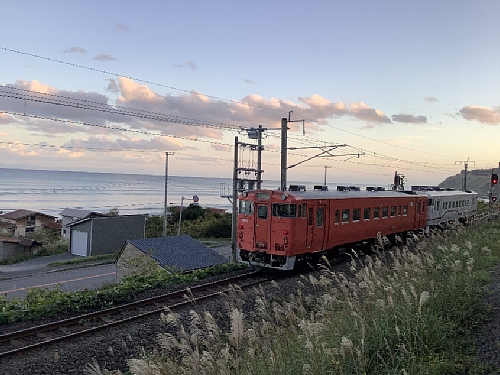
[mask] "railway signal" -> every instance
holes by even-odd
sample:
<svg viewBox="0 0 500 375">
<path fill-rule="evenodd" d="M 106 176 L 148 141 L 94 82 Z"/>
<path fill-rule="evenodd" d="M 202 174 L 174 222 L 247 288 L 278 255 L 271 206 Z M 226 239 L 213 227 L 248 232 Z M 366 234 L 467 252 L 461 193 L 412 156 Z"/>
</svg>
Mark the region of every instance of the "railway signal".
<svg viewBox="0 0 500 375">
<path fill-rule="evenodd" d="M 494 173 L 493 173 L 491 177 L 491 184 L 494 185 L 498 184 L 498 174 Z"/>
<path fill-rule="evenodd" d="M 493 203 L 496 203 L 497 199 L 496 195 L 495 197 L 494 195 L 491 199 Z"/>
</svg>

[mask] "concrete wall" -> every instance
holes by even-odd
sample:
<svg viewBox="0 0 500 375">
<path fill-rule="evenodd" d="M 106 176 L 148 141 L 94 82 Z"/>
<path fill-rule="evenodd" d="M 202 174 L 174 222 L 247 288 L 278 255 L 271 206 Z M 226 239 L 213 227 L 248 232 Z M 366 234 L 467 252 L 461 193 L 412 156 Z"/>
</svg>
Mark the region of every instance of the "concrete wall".
<svg viewBox="0 0 500 375">
<path fill-rule="evenodd" d="M 152 273 L 161 268 L 155 260 L 148 255 L 141 251 L 131 244 L 127 242 L 125 247 L 118 257 L 116 261 L 117 282 L 121 282 L 126 277 L 148 273 Z"/>
</svg>

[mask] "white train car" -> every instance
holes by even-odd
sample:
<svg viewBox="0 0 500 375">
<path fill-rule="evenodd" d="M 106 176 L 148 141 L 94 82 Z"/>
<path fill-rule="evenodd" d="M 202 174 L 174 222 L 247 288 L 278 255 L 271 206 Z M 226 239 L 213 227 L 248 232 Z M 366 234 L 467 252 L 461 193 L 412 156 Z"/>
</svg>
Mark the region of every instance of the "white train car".
<svg viewBox="0 0 500 375">
<path fill-rule="evenodd" d="M 466 223 L 476 215 L 478 196 L 477 192 L 469 191 L 447 190 L 435 190 L 430 191 L 420 191 L 416 194 L 424 194 L 428 197 L 427 206 L 428 204 L 426 232 L 428 232 L 430 228 L 453 222 L 459 222 Z"/>
</svg>

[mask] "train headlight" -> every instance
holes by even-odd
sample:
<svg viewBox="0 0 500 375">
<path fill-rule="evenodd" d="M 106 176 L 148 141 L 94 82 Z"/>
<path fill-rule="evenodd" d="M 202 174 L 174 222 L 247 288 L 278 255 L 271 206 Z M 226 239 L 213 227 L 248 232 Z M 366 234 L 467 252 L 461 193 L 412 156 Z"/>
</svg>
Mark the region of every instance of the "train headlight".
<svg viewBox="0 0 500 375">
<path fill-rule="evenodd" d="M 283 230 L 283 234 L 286 235 L 288 235 L 289 231 L 288 233 L 288 230 Z"/>
</svg>

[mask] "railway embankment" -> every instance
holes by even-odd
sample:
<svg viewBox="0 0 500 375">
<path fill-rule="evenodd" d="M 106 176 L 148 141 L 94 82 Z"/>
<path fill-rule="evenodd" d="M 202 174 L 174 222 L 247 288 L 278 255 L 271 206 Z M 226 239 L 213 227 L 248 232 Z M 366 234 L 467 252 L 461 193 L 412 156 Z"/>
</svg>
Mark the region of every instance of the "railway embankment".
<svg viewBox="0 0 500 375">
<path fill-rule="evenodd" d="M 131 323 L 124 329 L 111 329 L 76 340 L 70 340 L 35 351 L 28 356 L 10 358 L 0 364 L 0 373 L 62 374 L 86 372 L 95 375 L 107 370 L 145 372 L 157 368 L 168 368 L 171 373 L 201 369 L 207 374 L 231 372 L 262 374 L 298 372 L 303 373 L 379 373 L 396 368 L 409 374 L 442 373 L 494 374 L 500 367 L 499 349 L 500 325 L 500 270 L 498 266 L 500 225 L 495 222 L 466 231 L 447 232 L 425 241 L 416 240 L 411 246 L 414 250 L 394 249 L 367 258 L 360 255 L 332 262 L 329 267 L 312 270 L 248 290 L 231 288 L 217 298 L 191 304 L 175 311 L 166 310 L 159 316 Z M 140 295 L 164 292 L 157 289 Z M 179 284 L 170 288 L 184 288 Z"/>
</svg>

